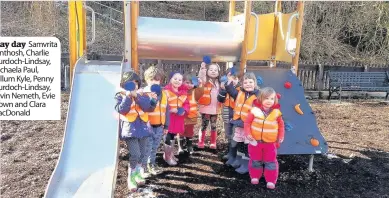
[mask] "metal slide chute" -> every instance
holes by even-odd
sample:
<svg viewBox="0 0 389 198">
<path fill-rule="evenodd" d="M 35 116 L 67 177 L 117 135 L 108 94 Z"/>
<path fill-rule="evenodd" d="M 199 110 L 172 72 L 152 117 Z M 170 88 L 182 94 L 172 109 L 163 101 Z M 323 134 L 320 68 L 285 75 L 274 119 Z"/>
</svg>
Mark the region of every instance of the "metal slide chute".
<svg viewBox="0 0 389 198">
<path fill-rule="evenodd" d="M 118 149 L 118 121 L 114 116 L 114 111 L 115 101 L 113 98 L 115 94 L 115 88 L 119 84 L 121 71 L 121 62 L 111 62 L 91 61 L 87 62 L 81 57 L 76 64 L 70 98 L 64 137 L 60 156 L 56 167 L 51 177 L 44 196 L 48 198 L 65 197 L 112 197 L 114 190 L 114 185 L 116 181 L 116 172 Z"/>
</svg>

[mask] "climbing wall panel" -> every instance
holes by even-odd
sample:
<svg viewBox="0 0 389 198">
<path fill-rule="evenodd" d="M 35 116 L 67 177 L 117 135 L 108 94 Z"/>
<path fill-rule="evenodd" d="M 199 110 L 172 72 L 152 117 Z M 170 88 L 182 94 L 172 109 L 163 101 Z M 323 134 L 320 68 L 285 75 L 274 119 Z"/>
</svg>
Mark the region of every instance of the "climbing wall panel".
<svg viewBox="0 0 389 198">
<path fill-rule="evenodd" d="M 278 153 L 282 155 L 297 154 L 322 154 L 327 152 L 328 146 L 324 138 L 319 131 L 315 115 L 312 110 L 304 95 L 304 89 L 301 83 L 295 74 L 290 71 L 291 70 L 275 68 L 260 68 L 262 69 L 251 70 L 247 72 L 252 72 L 260 78 L 261 83 L 260 87 L 271 87 L 275 89 L 278 94 L 284 121 L 285 121 L 285 140 L 279 149 Z"/>
</svg>

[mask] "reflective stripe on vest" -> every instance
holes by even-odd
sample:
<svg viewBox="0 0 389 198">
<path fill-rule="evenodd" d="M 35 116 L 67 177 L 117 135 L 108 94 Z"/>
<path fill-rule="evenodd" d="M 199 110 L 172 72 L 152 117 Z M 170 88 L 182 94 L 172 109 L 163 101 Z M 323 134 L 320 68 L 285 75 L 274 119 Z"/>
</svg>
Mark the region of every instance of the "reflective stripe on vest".
<svg viewBox="0 0 389 198">
<path fill-rule="evenodd" d="M 211 102 L 211 96 L 212 84 L 209 82 L 205 84 L 204 88 L 204 92 L 200 99 L 198 101 L 199 104 L 202 105 L 209 105 Z"/>
<path fill-rule="evenodd" d="M 278 125 L 277 118 L 282 115 L 281 111 L 279 109 L 275 109 L 271 111 L 269 115 L 265 117 L 265 116 L 262 110 L 256 107 L 252 108 L 251 113 L 254 115 L 254 119 L 251 126 L 251 134 L 253 138 L 257 140 L 261 140 L 264 142 L 276 142 L 278 137 Z"/>
<path fill-rule="evenodd" d="M 157 125 L 161 124 L 164 125 L 166 120 L 166 114 L 167 100 L 166 93 L 164 92 L 162 92 L 161 100 L 159 101 L 158 102 L 154 111 L 149 113 L 148 112 L 149 118 L 149 120 L 151 125 Z"/>
<path fill-rule="evenodd" d="M 137 106 L 135 102 L 133 99 L 130 110 L 126 115 L 118 114 L 120 115 L 120 119 L 124 121 L 130 122 L 134 122 L 138 116 L 139 115 L 141 120 L 145 122 L 148 122 L 148 114 L 144 112 L 143 111 L 138 105 Z"/>
<path fill-rule="evenodd" d="M 241 91 L 239 91 L 237 98 L 236 98 L 234 111 L 233 120 L 236 120 L 241 119 L 243 122 L 247 117 L 248 113 L 251 110 L 253 102 L 257 99 L 256 95 L 252 95 L 248 98 L 246 100 L 245 95 L 245 93 Z"/>
<path fill-rule="evenodd" d="M 177 96 L 177 95 L 169 90 L 165 90 L 166 92 L 168 103 L 170 110 L 177 109 L 184 106 L 183 105 L 183 104 L 187 98 L 187 96 L 186 95 L 182 95 L 178 97 Z"/>
<path fill-rule="evenodd" d="M 189 113 L 188 114 L 188 118 L 194 118 L 198 116 L 198 106 L 196 100 L 195 102 L 194 90 L 191 92 L 193 93 L 188 96 L 190 107 Z"/>
</svg>

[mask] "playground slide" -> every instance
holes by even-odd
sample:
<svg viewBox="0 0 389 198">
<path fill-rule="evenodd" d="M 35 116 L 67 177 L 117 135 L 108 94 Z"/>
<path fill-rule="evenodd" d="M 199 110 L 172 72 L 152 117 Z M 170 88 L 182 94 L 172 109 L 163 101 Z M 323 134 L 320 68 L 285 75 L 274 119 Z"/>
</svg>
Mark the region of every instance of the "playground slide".
<svg viewBox="0 0 389 198">
<path fill-rule="evenodd" d="M 275 91 L 281 95 L 279 102 L 281 106 L 281 110 L 285 122 L 287 126 L 287 130 L 285 132 L 285 140 L 277 152 L 281 155 L 308 154 L 325 154 L 328 150 L 328 145 L 318 128 L 316 118 L 311 108 L 304 95 L 304 88 L 302 84 L 295 74 L 291 70 L 278 68 L 264 68 L 258 67 L 254 70 L 249 70 L 246 72 L 252 72 L 261 78 L 263 83 L 260 87 L 271 87 L 275 89 Z M 285 85 L 285 83 L 289 84 L 291 86 Z"/>
<path fill-rule="evenodd" d="M 113 113 L 115 102 L 114 98 L 115 90 L 115 85 L 119 85 L 121 70 L 121 62 L 111 62 L 91 61 L 86 64 L 84 59 L 80 59 L 76 64 L 73 81 L 63 143 L 61 153 L 55 169 L 50 179 L 44 196 L 48 198 L 69 197 L 112 197 L 116 180 L 116 173 L 118 149 L 118 122 Z"/>
</svg>

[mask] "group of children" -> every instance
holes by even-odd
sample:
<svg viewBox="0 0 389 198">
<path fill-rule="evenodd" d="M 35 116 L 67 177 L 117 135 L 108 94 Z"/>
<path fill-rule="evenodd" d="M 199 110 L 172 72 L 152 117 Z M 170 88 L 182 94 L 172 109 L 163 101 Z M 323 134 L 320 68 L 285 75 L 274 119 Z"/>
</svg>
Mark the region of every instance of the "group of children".
<svg viewBox="0 0 389 198">
<path fill-rule="evenodd" d="M 172 166 L 177 165 L 178 160 L 175 156 L 174 147 L 176 138 L 180 145 L 186 145 L 185 150 L 191 154 L 193 153 L 193 145 L 194 127 L 197 123 L 198 115 L 201 114 L 201 130 L 199 134 L 197 146 L 200 149 L 204 148 L 207 129 L 209 124 L 211 125 L 209 149 L 217 149 L 217 138 L 216 121 L 224 106 L 228 108 L 228 119 L 225 123 L 225 134 L 228 140 L 228 154 L 224 156 L 227 165 L 235 167 L 236 171 L 243 174 L 249 172 L 252 184 L 258 184 L 263 171 L 268 189 L 274 189 L 278 176 L 277 149 L 284 138 L 284 126 L 276 92 L 270 87 L 259 89 L 256 77 L 253 73 L 245 73 L 240 81 L 235 73 L 227 71 L 227 80 L 221 80 L 221 70 L 218 64 L 212 63 L 207 65 L 203 61 L 197 76 L 175 72 L 170 73 L 167 85 L 158 93 L 152 91 L 151 86 L 160 85 L 165 73 L 158 68 L 153 66 L 148 68 L 144 73 L 144 78 L 147 84 L 143 89 L 140 78 L 135 72 L 127 72 L 123 74 L 121 82 L 121 89 L 115 96 L 117 103 L 115 107 L 120 116 L 120 138 L 126 141 L 129 151 L 128 188 L 132 191 L 136 191 L 137 187 L 145 183 L 145 179 L 151 174 L 155 175 L 161 172 L 155 161 L 158 148 L 163 138 L 163 158 L 167 164 Z M 128 82 L 134 82 L 136 86 L 134 91 L 123 90 L 123 85 Z"/>
</svg>

